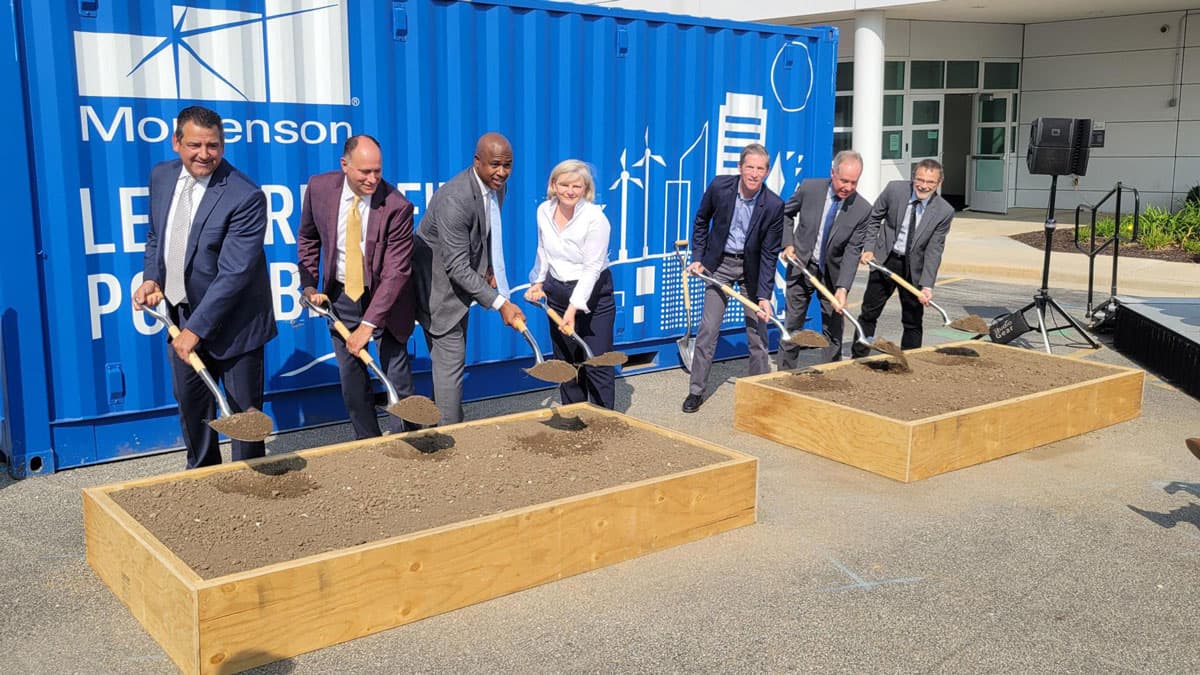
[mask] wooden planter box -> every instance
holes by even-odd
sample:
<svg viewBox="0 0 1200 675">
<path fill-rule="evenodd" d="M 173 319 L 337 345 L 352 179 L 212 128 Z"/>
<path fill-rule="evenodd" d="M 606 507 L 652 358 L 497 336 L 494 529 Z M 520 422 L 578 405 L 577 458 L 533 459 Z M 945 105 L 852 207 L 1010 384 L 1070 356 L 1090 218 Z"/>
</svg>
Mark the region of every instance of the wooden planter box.
<svg viewBox="0 0 1200 675">
<path fill-rule="evenodd" d="M 775 373 L 738 379 L 735 386 L 735 428 L 906 483 L 973 465 L 1133 419 L 1141 414 L 1144 372 L 1140 370 L 1089 362 L 1113 374 L 1012 399 L 910 421 L 902 421 L 820 399 L 772 384 L 781 374 Z M 855 366 L 850 360 L 816 366 L 820 371 Z M 990 348 L 1018 349 L 989 343 Z M 1042 355 L 1047 359 L 1066 359 L 1055 355 Z M 913 351 L 929 351 L 943 345 Z M 971 341 L 955 344 L 970 347 Z"/>
<path fill-rule="evenodd" d="M 243 572 L 204 580 L 113 501 L 109 494 L 126 488 L 167 483 L 218 472 L 247 470 L 247 464 L 279 460 L 279 456 L 124 482 L 82 491 L 88 563 L 185 673 L 235 672 L 386 629 L 746 525 L 756 521 L 757 459 L 607 410 L 581 404 L 558 409 L 565 414 L 586 407 L 589 413 L 618 416 L 628 424 L 724 455 L 729 459 L 694 469 Z M 460 427 L 551 417 L 551 411 L 542 410 L 439 428 L 450 435 Z M 361 441 L 298 452 L 303 458 L 351 450 Z"/>
</svg>

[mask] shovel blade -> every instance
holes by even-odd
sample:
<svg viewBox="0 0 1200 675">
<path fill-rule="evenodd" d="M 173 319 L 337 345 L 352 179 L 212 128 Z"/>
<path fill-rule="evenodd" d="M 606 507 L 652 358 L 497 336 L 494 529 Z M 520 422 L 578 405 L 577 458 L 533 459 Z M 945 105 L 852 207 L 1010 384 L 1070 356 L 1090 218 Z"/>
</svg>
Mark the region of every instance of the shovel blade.
<svg viewBox="0 0 1200 675">
<path fill-rule="evenodd" d="M 441 419 L 441 412 L 433 401 L 426 397 L 417 395 L 411 395 L 387 407 L 386 411 L 393 416 L 412 423 L 425 426 L 437 425 Z"/>
<path fill-rule="evenodd" d="M 988 334 L 990 326 L 983 318 L 973 314 L 960 319 L 956 319 L 950 322 L 949 327 L 953 329 L 975 334 L 979 335 Z"/>
<path fill-rule="evenodd" d="M 1197 459 L 1200 459 L 1200 437 L 1193 438 L 1186 439 L 1186 445 L 1188 448 Z"/>
<path fill-rule="evenodd" d="M 264 440 L 273 430 L 273 422 L 268 416 L 254 408 L 250 408 L 246 411 L 219 418 L 209 422 L 209 426 L 218 432 L 238 441 L 256 442 Z"/>
<path fill-rule="evenodd" d="M 789 343 L 804 347 L 822 348 L 828 347 L 830 343 L 824 335 L 808 329 L 805 329 L 792 334 Z"/>
<path fill-rule="evenodd" d="M 593 358 L 584 361 L 584 365 L 602 367 L 613 367 L 620 366 L 628 361 L 628 355 L 622 352 L 615 351 L 611 351 L 593 357 Z"/>
<path fill-rule="evenodd" d="M 695 338 L 685 337 L 677 340 L 677 345 L 682 366 L 686 372 L 690 372 L 694 353 Z"/>
<path fill-rule="evenodd" d="M 523 369 L 526 373 L 535 378 L 547 382 L 560 384 L 576 379 L 578 372 L 576 367 L 561 360 L 549 360 L 535 365 L 531 368 Z"/>
<path fill-rule="evenodd" d="M 870 344 L 872 348 L 886 354 L 894 357 L 904 371 L 910 371 L 911 369 L 908 361 L 901 348 L 895 344 L 885 339 L 879 338 L 875 338 Z"/>
</svg>

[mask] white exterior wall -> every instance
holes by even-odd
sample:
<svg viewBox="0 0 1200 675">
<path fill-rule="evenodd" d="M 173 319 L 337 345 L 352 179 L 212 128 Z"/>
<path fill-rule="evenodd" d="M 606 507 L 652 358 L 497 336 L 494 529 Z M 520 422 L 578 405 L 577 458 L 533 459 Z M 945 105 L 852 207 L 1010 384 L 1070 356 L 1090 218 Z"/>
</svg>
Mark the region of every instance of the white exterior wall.
<svg viewBox="0 0 1200 675">
<path fill-rule="evenodd" d="M 1092 148 L 1086 177 L 1060 177 L 1057 206 L 1070 209 L 1081 203 L 1095 203 L 1119 181 L 1140 190 L 1143 208 L 1149 204 L 1176 208 L 1190 187 L 1200 182 L 1200 65 L 1200 13 L 1169 12 L 1107 18 L 1026 25 L 1022 69 L 1019 139 L 1015 202 L 1016 206 L 1044 207 L 1048 201 L 1049 177 L 1029 175 L 1024 162 L 1031 120 L 1041 116 L 1088 117 L 1106 126 L 1105 148 Z M 1169 104 L 1176 97 L 1178 105 Z"/>
</svg>

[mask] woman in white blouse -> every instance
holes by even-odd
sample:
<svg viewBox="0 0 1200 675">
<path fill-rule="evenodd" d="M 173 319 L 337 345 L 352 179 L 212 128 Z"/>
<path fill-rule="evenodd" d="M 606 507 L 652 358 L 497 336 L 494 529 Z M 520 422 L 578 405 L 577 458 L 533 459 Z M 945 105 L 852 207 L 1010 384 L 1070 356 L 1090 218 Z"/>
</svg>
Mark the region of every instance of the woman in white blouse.
<svg viewBox="0 0 1200 675">
<path fill-rule="evenodd" d="M 560 332 L 551 321 L 551 333 L 555 357 L 573 363 L 580 363 L 586 358 L 581 348 L 566 335 L 567 327 L 574 330 L 596 355 L 612 351 L 615 310 L 612 276 L 608 268 L 610 225 L 602 209 L 593 202 L 595 191 L 593 178 L 587 164 L 570 158 L 558 164 L 550 175 L 546 200 L 537 209 L 538 248 L 536 262 L 530 274 L 531 286 L 525 295 L 527 300 L 536 301 L 543 297 L 564 318 L 564 329 Z M 583 366 L 576 380 L 560 385 L 560 395 L 563 404 L 589 401 L 612 410 L 615 402 L 615 368 Z"/>
</svg>

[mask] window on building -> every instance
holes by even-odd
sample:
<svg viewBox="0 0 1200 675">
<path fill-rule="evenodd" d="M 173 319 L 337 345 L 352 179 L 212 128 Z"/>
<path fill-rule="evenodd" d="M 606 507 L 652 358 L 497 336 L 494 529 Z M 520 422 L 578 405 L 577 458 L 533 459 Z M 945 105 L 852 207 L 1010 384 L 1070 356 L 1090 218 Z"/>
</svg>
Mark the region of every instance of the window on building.
<svg viewBox="0 0 1200 675">
<path fill-rule="evenodd" d="M 948 61 L 946 65 L 946 89 L 977 89 L 979 78 L 979 61 Z"/>
<path fill-rule="evenodd" d="M 902 126 L 904 114 L 904 96 L 899 94 L 884 94 L 884 99 L 882 117 L 882 124 L 884 127 L 895 126 Z"/>
<path fill-rule="evenodd" d="M 984 62 L 984 89 L 1019 89 L 1019 63 Z"/>
<path fill-rule="evenodd" d="M 884 89 L 891 91 L 903 91 L 905 87 L 905 61 L 886 61 L 884 68 Z"/>
<path fill-rule="evenodd" d="M 838 92 L 848 92 L 853 90 L 853 79 L 854 70 L 852 62 L 839 62 L 836 67 L 835 90 Z"/>
<path fill-rule="evenodd" d="M 834 154 L 841 151 L 851 149 L 852 145 L 852 132 L 848 131 L 835 131 L 833 135 L 833 150 Z"/>
<path fill-rule="evenodd" d="M 979 103 L 979 117 L 978 121 L 982 123 L 1002 123 L 1008 121 L 1006 117 L 1007 113 L 1008 97 L 996 97 L 991 100 L 981 100 Z"/>
<path fill-rule="evenodd" d="M 900 159 L 903 155 L 902 143 L 903 135 L 903 131 L 898 128 L 893 130 L 884 130 L 882 134 L 882 146 L 881 159 Z"/>
<path fill-rule="evenodd" d="M 849 95 L 840 95 L 835 97 L 834 127 L 850 127 L 853 123 L 853 97 Z"/>
<path fill-rule="evenodd" d="M 945 87 L 945 61 L 919 61 L 913 60 L 910 65 L 911 73 L 911 89 L 941 89 Z"/>
</svg>

